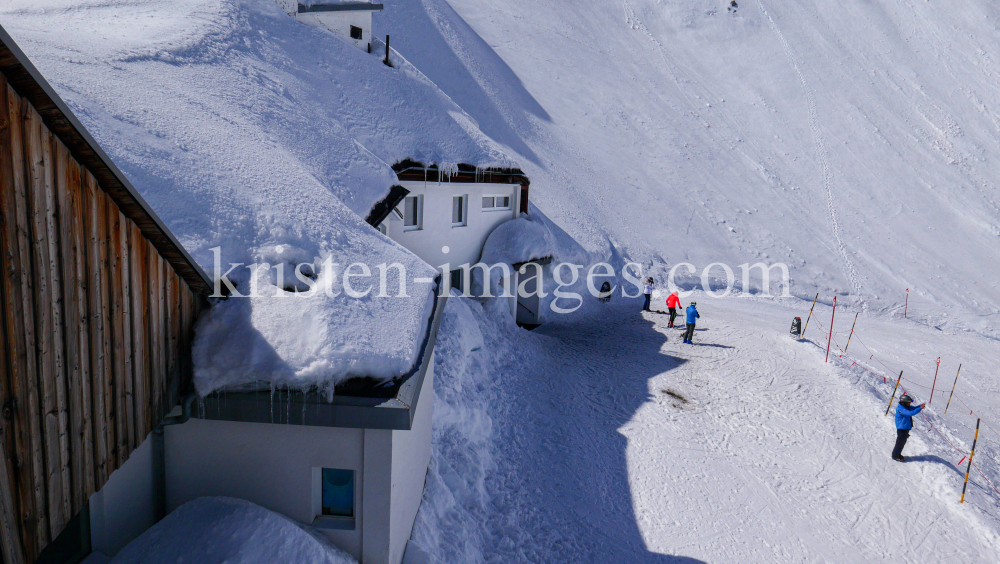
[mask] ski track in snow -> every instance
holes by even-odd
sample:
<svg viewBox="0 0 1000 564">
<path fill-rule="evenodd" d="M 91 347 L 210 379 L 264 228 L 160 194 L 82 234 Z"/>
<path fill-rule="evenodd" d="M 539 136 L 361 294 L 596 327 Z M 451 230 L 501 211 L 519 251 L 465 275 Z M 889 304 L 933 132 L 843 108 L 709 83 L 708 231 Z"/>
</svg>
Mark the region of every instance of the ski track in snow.
<svg viewBox="0 0 1000 564">
<path fill-rule="evenodd" d="M 680 329 L 667 329 L 667 315 L 639 314 L 621 307 L 601 318 L 550 326 L 530 332 L 500 328 L 494 317 L 478 315 L 487 343 L 478 360 L 492 376 L 484 406 L 494 431 L 486 448 L 495 467 L 485 472 L 484 487 L 489 499 L 477 512 L 476 541 L 484 562 L 989 562 L 999 550 L 1000 499 L 974 474 L 966 504 L 958 505 L 964 468 L 956 467 L 960 456 L 918 416 L 905 454 L 915 459 L 903 466 L 888 459 L 895 436 L 892 418 L 882 415 L 892 388 L 832 354 L 831 364 L 823 364 L 825 349 L 813 341 L 794 342 L 779 329 L 799 308 L 747 299 L 705 300 L 694 347 L 679 343 Z M 899 339 L 933 351 L 937 330 L 884 320 L 864 323 L 865 343 L 880 342 L 913 360 L 916 352 L 900 348 Z M 448 562 L 420 531 L 434 530 L 441 496 L 425 499 L 414 540 L 439 562 Z M 932 408 L 930 420 L 962 449 L 971 446 L 971 430 L 961 413 L 942 418 Z M 984 470 L 999 476 L 998 438 L 983 433 L 977 455 Z M 444 366 L 437 387 L 448 390 L 453 375 Z M 436 456 L 453 457 L 449 445 L 438 444 Z M 921 382 L 930 376 L 909 368 L 907 373 Z M 447 401 L 463 403 L 480 400 L 456 395 Z M 979 367 L 997 347 L 987 344 Z M 876 333 L 894 328 L 900 333 L 882 338 Z M 983 338 L 950 335 L 950 342 Z"/>
<path fill-rule="evenodd" d="M 841 234 L 841 229 L 836 210 L 836 202 L 833 191 L 833 175 L 829 162 L 829 154 L 825 145 L 819 119 L 815 92 L 806 80 L 796 56 L 783 33 L 768 11 L 760 0 L 755 0 L 760 12 L 767 20 L 769 25 L 776 35 L 783 49 L 791 64 L 807 98 L 809 107 L 809 124 L 821 168 L 822 183 L 825 189 L 827 207 L 831 222 L 832 231 L 838 246 L 838 250 L 843 258 L 849 281 L 863 311 L 867 312 L 869 308 L 868 303 L 859 280 L 858 274 L 853 263 L 849 257 L 846 245 Z"/>
</svg>

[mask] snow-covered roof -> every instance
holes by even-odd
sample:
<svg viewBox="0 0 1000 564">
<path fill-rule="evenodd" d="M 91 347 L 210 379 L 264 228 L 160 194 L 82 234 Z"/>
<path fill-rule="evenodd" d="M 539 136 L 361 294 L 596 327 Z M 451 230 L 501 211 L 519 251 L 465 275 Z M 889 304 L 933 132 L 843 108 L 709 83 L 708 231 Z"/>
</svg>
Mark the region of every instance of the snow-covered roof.
<svg viewBox="0 0 1000 564">
<path fill-rule="evenodd" d="M 210 293 L 211 281 L 141 196 L 40 73 L 4 29 L 0 25 L 0 68 L 8 84 L 21 96 L 28 100 L 43 119 L 49 129 L 70 151 L 74 159 L 93 174 L 99 185 L 112 199 L 125 216 L 133 222 L 167 262 L 196 293 Z"/>
<path fill-rule="evenodd" d="M 5 27 L 203 269 L 212 272 L 218 247 L 224 273 L 232 262 L 282 264 L 287 274 L 304 262 L 317 264 L 316 280 L 329 279 L 336 294 L 300 298 L 276 285 L 275 270 L 234 269 L 229 276 L 245 291 L 256 283 L 258 297 L 232 298 L 214 305 L 199 322 L 194 350 L 195 383 L 200 393 L 262 381 L 278 387 L 332 389 L 336 383 L 360 375 L 384 381 L 407 374 L 415 365 L 434 301 L 433 284 L 415 282 L 438 275 L 435 269 L 367 225 L 363 218 L 398 180 L 390 164 L 409 158 L 442 164 L 469 163 L 479 167 L 514 167 L 514 163 L 456 104 L 398 54 L 393 53 L 394 69 L 321 29 L 300 25 L 274 3 L 251 0 L 179 0 L 168 3 L 136 3 L 131 1 L 9 0 L 0 9 Z M 399 263 L 406 270 L 407 297 L 345 297 L 337 269 L 358 262 L 370 265 Z M 389 289 L 396 288 L 395 269 L 389 269 Z"/>
<path fill-rule="evenodd" d="M 385 7 L 381 4 L 366 2 L 335 0 L 303 0 L 298 3 L 298 13 L 323 12 L 346 11 L 380 11 Z"/>
</svg>

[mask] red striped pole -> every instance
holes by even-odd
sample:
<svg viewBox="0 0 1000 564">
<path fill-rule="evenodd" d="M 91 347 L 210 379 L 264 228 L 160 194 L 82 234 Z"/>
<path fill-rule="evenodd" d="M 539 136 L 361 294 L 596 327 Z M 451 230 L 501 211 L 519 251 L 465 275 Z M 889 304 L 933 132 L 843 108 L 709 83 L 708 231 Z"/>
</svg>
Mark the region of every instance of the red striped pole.
<svg viewBox="0 0 1000 564">
<path fill-rule="evenodd" d="M 939 356 L 937 359 L 937 366 L 931 390 L 930 398 L 927 403 L 929 404 L 932 403 L 934 393 L 936 385 L 936 381 L 937 379 L 940 366 L 941 359 Z"/>
<path fill-rule="evenodd" d="M 828 339 L 828 346 L 826 356 L 826 362 L 828 362 L 830 348 L 832 341 L 832 332 L 837 300 L 836 296 L 834 296 L 833 301 L 833 313 L 831 317 L 831 322 L 830 331 Z"/>
</svg>

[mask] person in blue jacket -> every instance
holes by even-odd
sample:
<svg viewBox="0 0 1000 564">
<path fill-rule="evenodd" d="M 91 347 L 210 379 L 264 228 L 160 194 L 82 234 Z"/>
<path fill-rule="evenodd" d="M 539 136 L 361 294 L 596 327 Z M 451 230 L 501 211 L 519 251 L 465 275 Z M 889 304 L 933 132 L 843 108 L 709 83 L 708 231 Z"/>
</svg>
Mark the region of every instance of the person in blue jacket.
<svg viewBox="0 0 1000 564">
<path fill-rule="evenodd" d="M 900 397 L 895 416 L 895 421 L 897 429 L 897 439 L 892 454 L 892 459 L 901 462 L 905 462 L 902 451 L 908 439 L 909 433 L 912 428 L 912 417 L 920 413 L 926 404 L 922 404 L 916 407 L 911 407 L 912 399 L 909 395 L 905 394 Z"/>
<path fill-rule="evenodd" d="M 686 311 L 686 330 L 683 336 L 683 342 L 687 344 L 693 344 L 693 337 L 697 318 L 700 318 L 700 315 L 696 308 L 696 302 L 691 302 Z"/>
</svg>

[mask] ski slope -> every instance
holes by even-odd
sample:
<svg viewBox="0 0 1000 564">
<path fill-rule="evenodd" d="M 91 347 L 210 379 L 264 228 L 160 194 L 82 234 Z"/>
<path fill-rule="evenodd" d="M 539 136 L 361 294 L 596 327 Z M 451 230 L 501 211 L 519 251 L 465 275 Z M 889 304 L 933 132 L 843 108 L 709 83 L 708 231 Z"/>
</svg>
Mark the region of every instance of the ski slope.
<svg viewBox="0 0 1000 564">
<path fill-rule="evenodd" d="M 735 14 L 726 11 L 729 0 L 493 1 L 400 0 L 374 20 L 377 34 L 391 33 L 393 45 L 476 120 L 483 131 L 519 155 L 533 182 L 533 198 L 538 207 L 586 248 L 605 258 L 612 247 L 662 273 L 678 261 L 691 261 L 700 270 L 710 263 L 785 262 L 792 270 L 793 294 L 811 299 L 817 290 L 826 304 L 835 293 L 873 312 L 901 311 L 906 290 L 994 336 L 1000 307 L 995 265 L 1000 247 L 1000 212 L 996 180 L 1000 175 L 1000 72 L 996 52 L 1000 31 L 1000 4 L 986 0 L 931 2 L 899 0 L 849 0 L 833 4 L 814 0 L 742 0 Z"/>
<path fill-rule="evenodd" d="M 667 329 L 667 315 L 637 314 L 632 304 L 614 306 L 588 323 L 541 327 L 533 333 L 505 330 L 505 319 L 464 300 L 451 300 L 439 347 L 434 460 L 413 541 L 434 562 L 993 562 L 1000 549 L 1000 494 L 974 474 L 965 504 L 958 504 L 965 467 L 949 441 L 968 453 L 975 422 L 957 403 L 942 417 L 946 394 L 936 396 L 926 418 L 918 416 L 905 453 L 912 458 L 905 465 L 889 460 L 895 436 L 893 419 L 883 415 L 893 386 L 834 355 L 828 365 L 824 357 L 830 310 L 818 309 L 803 341 L 793 341 L 785 332 L 792 317 L 808 307 L 799 302 L 737 298 L 715 300 L 697 297 L 702 315 L 694 346 L 680 343 L 680 329 Z M 868 347 L 894 369 L 904 369 L 917 402 L 927 401 L 936 351 L 951 351 L 946 367 L 957 368 L 956 354 L 966 361 L 956 396 L 972 404 L 998 430 L 995 407 L 1000 399 L 1000 381 L 992 370 L 1000 345 L 968 332 L 949 333 L 908 321 L 861 319 L 849 351 L 861 356 Z M 1000 434 L 983 429 L 975 458 L 994 484 L 1000 484 Z M 834 325 L 838 332 L 849 332 L 852 316 Z M 477 326 L 492 337 L 479 350 Z"/>
<path fill-rule="evenodd" d="M 806 316 L 808 301 L 697 297 L 703 317 L 695 346 L 682 346 L 662 315 L 638 314 L 639 304 L 616 298 L 530 332 L 519 330 L 493 305 L 451 300 L 437 346 L 433 459 L 407 562 L 994 562 L 1000 552 L 1000 496 L 974 471 L 966 504 L 957 503 L 975 420 L 964 408 L 989 418 L 976 458 L 987 478 L 1000 485 L 1000 398 L 997 263 L 1000 240 L 1000 97 L 997 53 L 1000 6 L 988 0 L 929 2 L 898 0 L 742 0 L 734 14 L 722 0 L 461 0 L 395 0 L 375 17 L 376 35 L 386 35 L 415 70 L 404 78 L 314 30 L 296 27 L 266 1 L 161 3 L 138 0 L 81 3 L 79 10 L 55 0 L 43 4 L 23 1 L 3 12 L 4 21 L 114 157 L 203 263 L 212 244 L 237 245 L 248 258 L 267 257 L 277 243 L 365 256 L 383 249 L 356 217 L 390 175 L 388 164 L 433 140 L 426 159 L 498 158 L 509 154 L 532 178 L 531 199 L 562 259 L 640 261 L 659 281 L 676 264 L 784 262 L 791 268 L 793 296 L 822 300 L 804 343 L 785 336 L 793 315 Z M 138 75 L 151 93 L 163 70 L 190 83 L 214 79 L 228 94 L 189 106 L 234 125 L 222 145 L 209 130 L 135 110 L 104 88 L 108 77 L 127 85 Z M 938 390 L 947 390 L 958 362 L 964 363 L 956 404 L 945 417 L 937 394 L 926 418 L 918 416 L 903 466 L 889 461 L 894 426 L 883 413 L 892 389 L 880 376 L 905 373 L 907 390 L 926 401 L 937 356 L 943 358 Z M 375 134 L 353 113 L 369 106 L 345 86 L 344 67 L 363 76 L 368 87 L 420 109 L 413 86 L 452 117 L 413 110 L 420 120 Z M 842 308 L 834 337 L 843 345 L 852 313 L 862 311 L 850 351 L 871 373 L 837 355 L 823 363 L 823 335 L 834 294 Z M 241 198 L 230 210 L 223 193 L 192 219 L 179 204 L 204 173 Z M 249 189 L 283 170 L 298 195 L 271 215 Z M 352 101 L 333 115 L 302 113 L 286 98 L 288 84 L 309 109 L 322 107 L 329 87 Z M 331 143 L 337 153 L 320 168 L 307 164 Z M 306 333 L 294 324 L 273 324 L 274 332 L 295 337 Z M 301 123 L 317 124 L 320 143 L 306 143 Z M 99 33 L 138 47 L 104 46 Z M 298 215 L 308 215 L 310 230 L 299 238 Z M 234 104 L 248 90 L 263 104 Z M 901 318 L 906 288 L 911 290 L 908 318 Z M 145 19 L 160 32 L 143 34 Z"/>
</svg>

